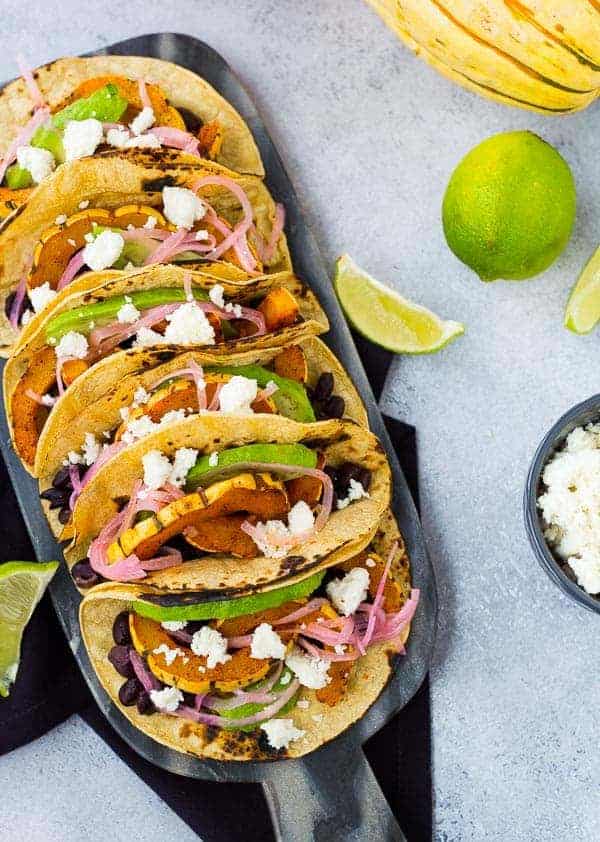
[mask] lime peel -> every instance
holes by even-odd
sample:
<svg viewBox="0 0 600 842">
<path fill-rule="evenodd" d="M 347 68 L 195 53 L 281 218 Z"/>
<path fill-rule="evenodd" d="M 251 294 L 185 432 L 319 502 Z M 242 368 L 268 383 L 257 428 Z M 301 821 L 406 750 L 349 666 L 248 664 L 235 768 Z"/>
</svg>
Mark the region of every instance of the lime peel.
<svg viewBox="0 0 600 842">
<path fill-rule="evenodd" d="M 43 594 L 58 567 L 58 562 L 39 563 L 14 561 L 0 564 L 0 697 L 8 697 L 10 686 L 15 680 L 19 664 L 21 643 L 24 630 Z"/>
<path fill-rule="evenodd" d="M 454 321 L 441 319 L 430 310 L 403 297 L 371 276 L 361 268 L 346 254 L 336 260 L 334 286 L 344 312 L 357 331 L 371 341 L 395 353 L 418 354 L 434 353 L 465 332 L 464 324 Z"/>
<path fill-rule="evenodd" d="M 592 256 L 582 271 L 570 294 L 565 311 L 564 326 L 578 335 L 588 334 L 592 331 L 600 319 L 600 246 Z"/>
</svg>

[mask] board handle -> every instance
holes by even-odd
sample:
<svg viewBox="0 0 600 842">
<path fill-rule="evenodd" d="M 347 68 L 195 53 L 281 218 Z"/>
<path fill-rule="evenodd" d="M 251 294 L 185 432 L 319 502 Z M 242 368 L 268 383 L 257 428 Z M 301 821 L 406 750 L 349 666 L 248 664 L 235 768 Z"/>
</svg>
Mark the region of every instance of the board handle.
<svg viewBox="0 0 600 842">
<path fill-rule="evenodd" d="M 337 744 L 333 744 L 301 760 L 293 760 L 274 764 L 263 785 L 278 842 L 407 842 L 366 759 L 363 750 Z"/>
</svg>

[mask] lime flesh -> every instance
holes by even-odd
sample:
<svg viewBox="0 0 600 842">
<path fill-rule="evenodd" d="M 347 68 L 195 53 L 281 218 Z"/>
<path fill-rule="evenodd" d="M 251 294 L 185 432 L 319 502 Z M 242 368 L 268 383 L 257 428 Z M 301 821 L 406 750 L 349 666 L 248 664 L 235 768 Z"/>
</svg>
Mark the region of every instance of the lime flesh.
<svg viewBox="0 0 600 842">
<path fill-rule="evenodd" d="M 564 324 L 568 329 L 577 334 L 586 334 L 591 332 L 600 319 L 600 246 L 584 268 L 579 277 L 571 293 L 566 307 Z"/>
<path fill-rule="evenodd" d="M 14 561 L 0 565 L 0 696 L 4 697 L 8 696 L 11 685 L 15 680 L 19 664 L 21 642 L 24 630 L 47 586 L 59 566 L 57 561 L 44 564 Z"/>
<path fill-rule="evenodd" d="M 372 277 L 363 270 L 347 255 L 342 255 L 335 264 L 334 285 L 342 307 L 349 320 L 360 333 L 375 343 L 396 353 L 422 354 L 436 352 L 464 332 L 464 326 L 457 322 L 443 320 L 427 309 L 404 298 Z"/>
<path fill-rule="evenodd" d="M 286 602 L 307 597 L 319 587 L 326 571 L 319 571 L 296 583 L 269 591 L 229 600 L 200 602 L 191 604 L 164 606 L 141 600 L 134 601 L 131 607 L 134 612 L 140 615 L 157 621 L 227 619 L 251 614 L 280 606 Z"/>
</svg>

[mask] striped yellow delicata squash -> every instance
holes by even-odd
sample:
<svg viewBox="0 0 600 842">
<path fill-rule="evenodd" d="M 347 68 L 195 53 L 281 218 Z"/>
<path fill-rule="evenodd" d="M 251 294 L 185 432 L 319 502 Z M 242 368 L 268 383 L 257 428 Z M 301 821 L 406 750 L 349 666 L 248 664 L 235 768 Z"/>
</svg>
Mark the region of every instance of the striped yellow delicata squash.
<svg viewBox="0 0 600 842">
<path fill-rule="evenodd" d="M 505 103 L 549 114 L 564 114 L 585 108 L 600 95 L 600 0 L 366 0 L 412 50 L 448 78 L 480 94 Z"/>
</svg>

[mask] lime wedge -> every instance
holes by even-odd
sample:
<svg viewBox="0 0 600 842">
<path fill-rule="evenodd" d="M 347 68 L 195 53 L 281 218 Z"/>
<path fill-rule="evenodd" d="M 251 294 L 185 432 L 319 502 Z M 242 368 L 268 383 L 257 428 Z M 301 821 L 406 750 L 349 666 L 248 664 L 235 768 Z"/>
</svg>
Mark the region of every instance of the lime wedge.
<svg viewBox="0 0 600 842">
<path fill-rule="evenodd" d="M 0 565 L 0 696 L 5 697 L 9 695 L 10 686 L 15 680 L 19 664 L 21 642 L 24 630 L 35 608 L 58 567 L 58 562 L 50 562 L 45 564 L 15 561 Z"/>
<path fill-rule="evenodd" d="M 192 602 L 194 595 L 189 593 L 178 598 L 178 604 L 172 605 L 173 597 L 169 595 L 156 597 L 152 603 L 149 598 L 134 601 L 131 606 L 132 610 L 140 615 L 156 621 L 226 619 L 242 616 L 277 607 L 286 602 L 307 597 L 319 587 L 326 571 L 319 571 L 306 578 L 293 584 L 268 591 L 228 600 L 218 601 Z M 171 605 L 166 605 L 167 600 L 171 601 Z M 201 599 L 201 593 L 196 596 Z"/>
<path fill-rule="evenodd" d="M 396 353 L 417 354 L 434 353 L 465 332 L 463 324 L 452 321 L 444 321 L 427 309 L 404 298 L 372 277 L 363 270 L 346 254 L 337 260 L 334 277 L 334 285 L 343 310 L 351 323 L 361 334 L 378 345 Z"/>
<path fill-rule="evenodd" d="M 584 268 L 570 294 L 565 313 L 564 325 L 570 330 L 577 334 L 585 334 L 590 333 L 600 319 L 600 246 Z"/>
</svg>

